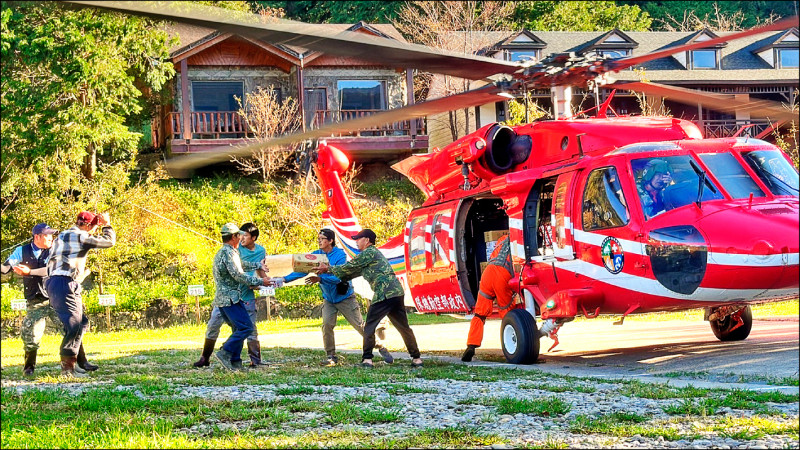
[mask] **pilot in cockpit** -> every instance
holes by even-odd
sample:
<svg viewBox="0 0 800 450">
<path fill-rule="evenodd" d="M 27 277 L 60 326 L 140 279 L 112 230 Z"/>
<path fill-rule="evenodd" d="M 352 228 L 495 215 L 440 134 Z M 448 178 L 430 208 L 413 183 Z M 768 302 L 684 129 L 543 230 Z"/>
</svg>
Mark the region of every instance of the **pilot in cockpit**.
<svg viewBox="0 0 800 450">
<path fill-rule="evenodd" d="M 672 176 L 671 169 L 668 163 L 661 159 L 653 159 L 647 163 L 643 172 L 641 181 L 638 186 L 639 195 L 644 213 L 648 219 L 664 211 L 665 210 L 664 195 L 664 190 L 672 181 Z"/>
</svg>

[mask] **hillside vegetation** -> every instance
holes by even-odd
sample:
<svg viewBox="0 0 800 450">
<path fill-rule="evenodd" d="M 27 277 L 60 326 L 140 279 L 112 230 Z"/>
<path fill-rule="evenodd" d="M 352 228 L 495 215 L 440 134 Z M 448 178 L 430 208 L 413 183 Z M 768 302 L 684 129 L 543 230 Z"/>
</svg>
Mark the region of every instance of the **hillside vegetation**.
<svg viewBox="0 0 800 450">
<path fill-rule="evenodd" d="M 130 189 L 111 210 L 112 224 L 118 234 L 117 245 L 109 249 L 90 253 L 87 265 L 94 272 L 84 285 L 90 289 L 83 295 L 90 313 L 103 309 L 96 303 L 101 279 L 106 293 L 116 293 L 117 310 L 142 310 L 153 298 L 168 298 L 177 303 L 187 302 L 187 285 L 204 284 L 206 295 L 200 302 L 208 306 L 213 298 L 214 286 L 211 268 L 213 257 L 219 246 L 219 227 L 226 222 L 242 223 L 253 222 L 260 228 L 259 243 L 265 247 L 268 254 L 302 253 L 316 249 L 316 234 L 328 222 L 320 217 L 325 208 L 322 196 L 313 180 L 307 188 L 291 180 L 278 180 L 263 184 L 250 179 L 226 176 L 209 179 L 196 179 L 186 182 L 171 180 L 148 180 Z M 374 229 L 382 242 L 402 231 L 408 211 L 422 200 L 421 192 L 408 181 L 383 179 L 368 183 L 353 182 L 354 206 L 363 226 Z M 15 277 L 2 288 L 2 309 L 4 318 L 11 314 L 10 299 L 22 298 L 19 278 Z M 319 296 L 319 288 L 301 286 L 278 290 L 280 297 Z M 53 219 L 52 226 L 62 229 L 68 227 L 74 218 L 70 215 Z"/>
</svg>

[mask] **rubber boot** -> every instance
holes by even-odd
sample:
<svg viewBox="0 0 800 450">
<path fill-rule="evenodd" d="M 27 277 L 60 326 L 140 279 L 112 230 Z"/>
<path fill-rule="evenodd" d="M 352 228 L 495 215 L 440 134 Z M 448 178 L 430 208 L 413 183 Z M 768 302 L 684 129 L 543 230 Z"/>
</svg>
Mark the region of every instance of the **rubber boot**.
<svg viewBox="0 0 800 450">
<path fill-rule="evenodd" d="M 216 339 L 210 339 L 206 338 L 205 340 L 203 349 L 201 357 L 197 362 L 193 363 L 193 367 L 208 367 L 210 364 L 210 358 L 213 352 L 216 343 Z"/>
<path fill-rule="evenodd" d="M 251 361 L 250 368 L 255 368 L 260 366 L 264 366 L 269 365 L 261 359 L 261 354 L 260 341 L 256 339 L 247 339 L 248 354 Z"/>
<path fill-rule="evenodd" d="M 61 364 L 62 370 L 61 375 L 66 377 L 73 378 L 78 378 L 88 376 L 84 373 L 78 372 L 75 371 L 75 365 L 77 361 L 77 357 L 73 356 L 61 356 Z"/>
<path fill-rule="evenodd" d="M 33 350 L 31 351 L 26 351 L 25 354 L 23 373 L 24 376 L 33 376 L 34 372 L 37 354 L 37 350 Z"/>
<path fill-rule="evenodd" d="M 80 345 L 78 353 L 76 357 L 76 361 L 78 366 L 85 371 L 88 372 L 96 371 L 99 367 L 96 365 L 89 363 L 86 356 L 83 344 Z"/>
<path fill-rule="evenodd" d="M 472 345 L 468 345 L 461 358 L 462 362 L 471 362 L 474 356 L 475 352 L 476 346 Z"/>
</svg>

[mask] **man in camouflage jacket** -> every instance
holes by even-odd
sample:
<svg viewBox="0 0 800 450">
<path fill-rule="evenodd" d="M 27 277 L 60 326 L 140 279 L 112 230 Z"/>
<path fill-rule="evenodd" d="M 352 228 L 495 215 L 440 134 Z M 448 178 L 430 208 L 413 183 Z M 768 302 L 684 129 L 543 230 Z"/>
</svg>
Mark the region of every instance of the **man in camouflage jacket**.
<svg viewBox="0 0 800 450">
<path fill-rule="evenodd" d="M 367 314 L 365 326 L 364 324 L 362 367 L 373 367 L 373 355 L 372 351 L 375 345 L 375 338 L 374 333 L 379 322 L 388 315 L 389 319 L 401 335 L 412 360 L 412 367 L 418 367 L 423 366 L 419 350 L 414 334 L 409 325 L 406 312 L 404 308 L 404 290 L 385 256 L 375 247 L 376 237 L 375 233 L 368 228 L 351 237 L 356 241 L 360 253 L 351 260 L 341 265 L 332 266 L 322 263 L 315 271 L 319 273 L 331 273 L 341 280 L 347 281 L 362 275 L 369 284 L 374 292 Z"/>
</svg>

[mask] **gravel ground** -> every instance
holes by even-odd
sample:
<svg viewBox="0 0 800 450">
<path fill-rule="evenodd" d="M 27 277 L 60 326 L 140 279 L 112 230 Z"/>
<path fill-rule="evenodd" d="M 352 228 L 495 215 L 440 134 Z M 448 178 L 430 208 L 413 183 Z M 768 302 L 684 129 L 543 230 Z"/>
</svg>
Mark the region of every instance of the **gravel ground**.
<svg viewBox="0 0 800 450">
<path fill-rule="evenodd" d="M 344 424 L 331 425 L 324 422 L 325 414 L 318 412 L 293 412 L 294 420 L 282 426 L 288 434 L 342 430 L 353 430 L 371 434 L 378 438 L 401 438 L 426 428 L 473 427 L 482 432 L 495 434 L 507 440 L 509 445 L 493 445 L 492 448 L 510 448 L 523 445 L 544 446 L 562 445 L 572 448 L 664 448 L 737 449 L 798 448 L 798 436 L 766 436 L 753 440 L 732 439 L 715 432 L 698 431 L 705 425 L 724 418 L 746 418 L 754 416 L 751 411 L 720 408 L 716 415 L 705 418 L 697 417 L 670 416 L 662 411 L 663 406 L 680 403 L 680 399 L 653 400 L 620 395 L 616 390 L 620 385 L 612 383 L 570 382 L 559 380 L 545 380 L 549 386 L 591 385 L 597 390 L 592 393 L 568 392 L 558 393 L 542 390 L 520 388 L 520 384 L 531 386 L 530 380 L 490 382 L 418 379 L 401 384 L 420 389 L 432 390 L 437 393 L 409 393 L 394 395 L 387 393 L 388 382 L 355 387 L 319 386 L 314 394 L 291 396 L 326 403 L 345 400 L 359 404 L 355 397 L 368 395 L 372 402 L 359 405 L 376 409 L 393 404 L 403 418 L 400 422 L 362 425 Z M 670 428 L 681 433 L 701 434 L 702 438 L 671 441 L 643 436 L 617 437 L 599 434 L 578 434 L 570 432 L 570 422 L 578 415 L 597 417 L 616 412 L 631 413 L 650 417 L 644 426 Z M 558 396 L 572 406 L 570 411 L 558 417 L 541 417 L 528 414 L 498 415 L 495 407 L 476 404 L 460 404 L 464 399 L 509 397 L 519 399 L 533 399 Z M 248 385 L 244 386 L 179 386 L 178 397 L 202 397 L 216 400 L 267 401 L 284 397 L 276 394 L 277 389 L 296 387 L 296 385 Z M 60 387 L 76 393 L 88 388 L 102 387 L 107 383 L 72 383 L 55 386 L 3 380 L 3 388 L 16 387 L 18 391 L 34 388 Z M 210 416 L 203 424 L 195 425 L 183 431 L 204 434 L 215 429 L 248 428 L 252 421 L 222 422 Z M 798 404 L 766 403 L 769 408 L 779 411 L 769 419 L 778 423 L 798 423 Z M 116 389 L 135 389 L 119 385 Z"/>
</svg>

